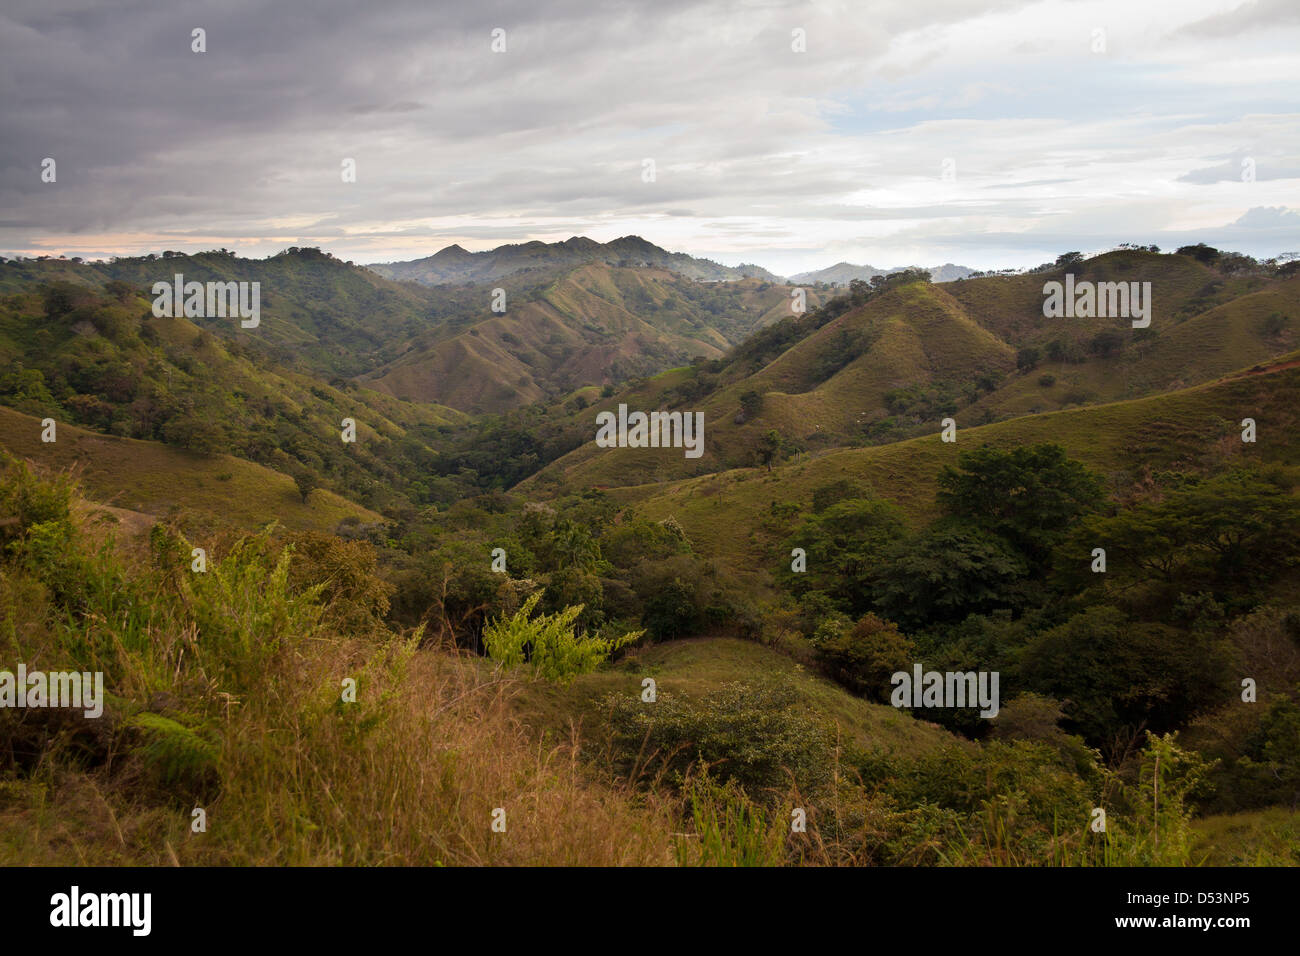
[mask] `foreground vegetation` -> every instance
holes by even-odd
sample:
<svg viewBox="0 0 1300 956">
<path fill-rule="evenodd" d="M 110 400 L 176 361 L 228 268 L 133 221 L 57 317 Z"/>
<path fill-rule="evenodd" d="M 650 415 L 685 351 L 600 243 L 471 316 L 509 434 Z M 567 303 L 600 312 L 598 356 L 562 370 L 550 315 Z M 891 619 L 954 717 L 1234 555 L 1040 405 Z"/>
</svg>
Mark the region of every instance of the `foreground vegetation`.
<svg viewBox="0 0 1300 956">
<path fill-rule="evenodd" d="M 547 674 L 465 654 L 424 627 L 395 628 L 385 621 L 393 586 L 378 576 L 372 546 L 308 532 L 240 533 L 211 541 L 206 572 L 191 571 L 191 544 L 163 523 L 128 547 L 94 511 L 79 512 L 72 485 L 9 461 L 0 490 L 8 521 L 0 577 L 4 659 L 48 670 L 103 670 L 110 700 L 98 722 L 57 710 L 0 711 L 5 767 L 0 792 L 0 850 L 9 863 L 698 864 L 1181 864 L 1201 862 L 1192 795 L 1205 780 L 1206 760 L 1168 736 L 1148 736 L 1129 766 L 1112 771 L 1082 742 L 1047 726 L 1041 706 L 1008 707 L 989 741 L 967 741 L 880 707 L 893 725 L 862 716 L 868 705 L 816 676 L 769 666 L 780 657 L 750 641 L 744 655 L 706 648 L 677 669 L 661 655 L 692 643 L 650 646 L 583 678 L 590 662 L 555 656 Z M 528 603 L 500 627 L 565 630 L 578 610 L 539 623 Z M 1255 846 L 1253 861 L 1295 862 L 1285 845 Z M 659 677 L 658 701 L 643 702 L 640 677 Z M 1108 810 L 1105 834 L 1088 829 L 1094 805 Z M 790 831 L 795 807 L 807 813 L 807 832 Z M 194 832 L 194 808 L 203 808 L 207 832 Z M 505 833 L 491 828 L 496 809 L 505 810 Z"/>
</svg>

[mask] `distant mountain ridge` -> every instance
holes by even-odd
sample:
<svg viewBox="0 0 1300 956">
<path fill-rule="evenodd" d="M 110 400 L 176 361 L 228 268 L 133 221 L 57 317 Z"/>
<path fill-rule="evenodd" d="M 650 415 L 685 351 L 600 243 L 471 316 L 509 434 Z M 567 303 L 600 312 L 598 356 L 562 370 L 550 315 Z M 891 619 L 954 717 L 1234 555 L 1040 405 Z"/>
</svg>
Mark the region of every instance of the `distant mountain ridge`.
<svg viewBox="0 0 1300 956">
<path fill-rule="evenodd" d="M 489 282 L 527 270 L 568 270 L 592 262 L 616 266 L 663 268 L 687 278 L 714 281 L 755 278 L 778 283 L 779 277 L 756 265 L 725 266 L 711 260 L 670 252 L 638 236 L 625 236 L 603 244 L 586 237 L 576 236 L 563 241 L 551 243 L 536 241 L 505 245 L 481 252 L 470 252 L 455 243 L 430 256 L 416 260 L 371 264 L 365 267 L 385 278 L 434 285 Z"/>
<path fill-rule="evenodd" d="M 915 266 L 880 269 L 870 265 L 857 265 L 846 262 L 841 262 L 824 269 L 799 273 L 789 278 L 789 283 L 806 283 L 825 282 L 835 285 L 847 285 L 853 280 L 870 281 L 873 277 L 901 271 L 905 268 L 926 268 L 926 267 Z M 946 282 L 968 277 L 974 270 L 967 267 L 948 263 L 927 269 L 933 282 Z"/>
</svg>

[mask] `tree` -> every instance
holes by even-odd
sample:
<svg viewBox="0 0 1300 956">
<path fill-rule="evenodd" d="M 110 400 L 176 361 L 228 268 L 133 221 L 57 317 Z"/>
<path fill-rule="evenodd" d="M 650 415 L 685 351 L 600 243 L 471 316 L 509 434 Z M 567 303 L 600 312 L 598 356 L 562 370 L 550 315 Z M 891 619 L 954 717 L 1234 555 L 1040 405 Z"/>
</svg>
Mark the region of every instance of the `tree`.
<svg viewBox="0 0 1300 956">
<path fill-rule="evenodd" d="M 762 403 L 762 397 L 756 390 L 748 390 L 740 395 L 741 410 L 747 420 L 752 418 L 758 414 L 761 409 Z"/>
<path fill-rule="evenodd" d="M 830 505 L 821 512 L 812 516 L 784 543 L 785 554 L 797 547 L 804 549 L 808 558 L 807 571 L 799 573 L 783 570 L 781 576 L 791 590 L 799 596 L 816 591 L 824 592 L 856 616 L 872 610 L 872 576 L 889 547 L 905 535 L 906 527 L 900 510 L 891 503 L 875 498 L 853 498 Z"/>
<path fill-rule="evenodd" d="M 1122 333 L 1113 329 L 1107 329 L 1098 333 L 1090 340 L 1088 348 L 1090 352 L 1101 357 L 1110 357 L 1119 353 L 1123 349 L 1124 339 Z"/>
<path fill-rule="evenodd" d="M 1070 554 L 1073 577 L 1085 574 L 1086 558 L 1093 548 L 1104 548 L 1107 555 L 1107 577 L 1120 584 L 1142 584 L 1153 578 L 1175 591 L 1191 593 L 1206 587 L 1250 593 L 1260 578 L 1291 562 L 1300 550 L 1300 503 L 1291 492 L 1295 477 L 1284 471 L 1243 468 L 1166 493 L 1163 500 L 1140 504 L 1111 516 L 1092 516 L 1079 523 L 1059 549 Z"/>
<path fill-rule="evenodd" d="M 303 469 L 296 472 L 293 476 L 295 484 L 300 495 L 303 504 L 307 504 L 310 493 L 319 487 L 316 476 L 309 470 Z"/>
<path fill-rule="evenodd" d="M 1206 265 L 1211 265 L 1220 258 L 1220 250 L 1202 243 L 1191 245 L 1183 246 L 1176 249 L 1176 254 L 1189 256 Z"/>
<path fill-rule="evenodd" d="M 758 448 L 759 459 L 766 467 L 770 473 L 774 462 L 780 459 L 784 446 L 784 442 L 778 430 L 772 429 L 765 433 Z"/>
<path fill-rule="evenodd" d="M 1078 462 L 1068 458 L 1062 446 L 1046 443 L 1004 451 L 986 445 L 960 454 L 956 468 L 945 466 L 938 479 L 938 500 L 948 513 L 1001 536 L 1039 565 L 1045 566 L 1052 546 L 1078 517 L 1094 508 L 1102 501 L 1102 480 Z"/>
<path fill-rule="evenodd" d="M 853 627 L 831 637 L 817 646 L 818 657 L 834 679 L 856 693 L 866 695 L 881 703 L 888 701 L 891 675 L 898 671 L 909 669 L 914 658 L 915 645 L 892 623 L 868 612 Z"/>
<path fill-rule="evenodd" d="M 693 630 L 698 616 L 698 610 L 695 603 L 696 591 L 693 584 L 674 578 L 647 600 L 642 622 L 656 640 L 665 640 L 688 634 Z"/>
<path fill-rule="evenodd" d="M 882 557 L 882 564 L 874 577 L 875 604 L 886 616 L 913 630 L 937 623 L 956 623 L 971 614 L 984 614 L 1001 609 L 1022 607 L 1025 603 L 1025 586 L 1029 573 L 1025 559 L 1000 538 L 974 526 L 951 521 L 942 521 L 919 535 L 899 542 Z"/>
<path fill-rule="evenodd" d="M 1019 371 L 1026 372 L 1031 370 L 1036 367 L 1040 360 L 1041 353 L 1038 348 L 1029 347 L 1018 350 L 1017 358 L 1017 367 Z"/>
<path fill-rule="evenodd" d="M 1144 729 L 1160 733 L 1180 727 L 1197 714 L 1223 703 L 1229 690 L 1230 645 L 1217 631 L 1206 629 L 1183 631 L 1163 624 L 1134 621 L 1112 606 L 1095 606 L 1036 636 L 1022 652 L 1019 677 L 1029 689 L 1065 701 L 1065 712 L 1070 724 L 1094 746 L 1112 746 L 1119 739 L 1121 747 Z"/>
</svg>

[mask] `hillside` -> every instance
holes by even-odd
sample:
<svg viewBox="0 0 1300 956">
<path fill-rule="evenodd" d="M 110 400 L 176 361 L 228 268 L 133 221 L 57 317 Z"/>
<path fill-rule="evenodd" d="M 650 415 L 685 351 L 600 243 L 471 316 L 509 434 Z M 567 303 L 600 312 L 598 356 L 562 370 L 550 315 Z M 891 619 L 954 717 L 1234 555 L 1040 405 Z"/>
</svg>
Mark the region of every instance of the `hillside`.
<svg viewBox="0 0 1300 956">
<path fill-rule="evenodd" d="M 940 418 L 951 416 L 962 425 L 986 424 L 1022 415 L 1148 396 L 1203 383 L 1289 352 L 1298 344 L 1292 316 L 1300 315 L 1300 278 L 1224 278 L 1188 257 L 1121 251 L 1086 261 L 1079 271 L 1097 281 L 1151 281 L 1155 312 L 1150 329 L 1134 330 L 1127 319 L 1054 320 L 1042 317 L 1043 285 L 1057 274 L 975 278 L 942 284 L 877 278 L 880 288 L 869 295 L 843 296 L 799 321 L 788 320 L 759 334 L 718 361 L 667 372 L 571 413 L 568 426 L 578 446 L 537 478 L 549 486 L 583 482 L 609 487 L 674 479 L 758 463 L 766 435 L 775 428 L 781 439 L 780 457 L 844 446 L 896 441 L 937 429 Z M 709 437 L 704 457 L 692 460 L 658 449 L 622 449 L 610 455 L 577 437 L 594 429 L 595 414 L 623 403 L 633 408 L 703 411 Z"/>
<path fill-rule="evenodd" d="M 754 331 L 791 312 L 790 288 L 754 278 L 724 283 L 700 283 L 660 268 L 631 268 L 588 263 L 561 275 L 526 298 L 507 297 L 505 314 L 488 313 L 471 328 L 422 348 L 417 344 L 407 354 L 361 380 L 376 389 L 410 401 L 434 401 L 473 413 L 497 412 L 561 395 L 585 386 L 615 384 L 685 362 L 696 356 L 716 358 Z M 823 297 L 813 290 L 807 296 L 810 309 Z"/>
<path fill-rule="evenodd" d="M 0 375 L 0 402 L 38 419 L 45 417 L 123 437 L 159 442 L 198 454 L 232 454 L 286 474 L 310 475 L 315 485 L 328 487 L 378 508 L 400 506 L 413 480 L 418 480 L 416 460 L 431 457 L 433 436 L 464 419 L 460 413 L 430 404 L 414 405 L 339 380 L 332 384 L 280 365 L 241 335 L 215 335 L 186 318 L 153 316 L 147 299 L 134 296 L 130 286 L 107 288 L 54 282 L 0 298 L 0 356 L 6 367 Z M 341 436 L 345 417 L 356 423 L 357 441 L 346 445 Z"/>
<path fill-rule="evenodd" d="M 904 716 L 892 707 L 861 700 L 826 678 L 811 672 L 782 653 L 753 642 L 727 637 L 702 637 L 647 647 L 630 653 L 613 668 L 581 676 L 565 688 L 542 684 L 530 685 L 520 699 L 521 710 L 537 724 L 563 735 L 573 714 L 583 714 L 590 725 L 599 726 L 600 702 L 611 694 L 639 695 L 643 678 L 653 676 L 660 692 L 699 699 L 735 683 L 757 685 L 790 680 L 802 705 L 833 720 L 847 743 L 863 749 L 914 755 L 961 742 L 959 738 L 933 725 Z"/>
<path fill-rule="evenodd" d="M 15 660 L 63 660 L 112 672 L 109 731 L 59 751 L 54 726 L 0 720 L 13 754 L 38 753 L 70 782 L 52 797 L 18 759 L 0 819 L 0 853 L 17 862 L 54 862 L 63 850 L 25 823 L 38 809 L 78 832 L 85 860 L 202 863 L 732 862 L 915 865 L 1189 864 L 1199 852 L 1232 863 L 1294 860 L 1291 780 L 1300 584 L 1291 560 L 1300 542 L 1300 366 L 1293 324 L 1300 278 L 1272 269 L 1228 273 L 1190 258 L 1127 251 L 1076 264 L 1084 275 L 1151 280 L 1158 304 L 1152 328 L 1136 335 L 1113 319 L 1064 323 L 1041 318 L 1043 273 L 932 283 L 920 269 L 877 278 L 790 315 L 790 287 L 755 279 L 702 283 L 658 267 L 587 262 L 569 270 L 510 273 L 505 316 L 476 305 L 412 332 L 398 317 L 445 290 L 387 285 L 321 253 L 298 251 L 267 267 L 286 270 L 277 333 L 302 335 L 304 358 L 283 361 L 236 326 L 154 316 L 139 286 L 80 263 L 21 263 L 0 268 L 0 504 L 0 596 Z M 375 321 L 376 341 L 356 378 L 333 376 L 311 350 L 330 338 L 299 305 L 367 281 L 405 305 Z M 706 450 L 595 448 L 594 415 L 621 406 L 703 413 Z M 891 705 L 892 674 L 916 665 L 1001 676 L 996 718 L 961 706 Z M 254 821 L 189 840 L 183 811 L 197 796 Z M 1162 789 L 1158 812 L 1141 786 L 1156 762 L 1170 774 L 1208 764 L 1206 794 Z M 1105 577 L 1059 559 L 1097 540 L 1113 552 Z M 481 822 L 504 805 L 518 842 L 494 841 Z M 1258 677 L 1261 707 L 1241 709 L 1235 685 L 1242 669 Z M 363 675 L 358 703 L 339 700 L 339 673 Z M 1103 840 L 1086 828 L 1100 798 L 1114 827 Z M 209 549 L 208 571 L 184 574 L 191 541 Z M 808 810 L 808 838 L 790 831 L 790 807 Z M 940 418 L 957 419 L 956 443 L 939 440 Z M 807 542 L 807 568 L 791 568 L 791 547 Z M 222 275 L 258 274 L 221 255 Z M 1241 419 L 1257 421 L 1258 441 L 1242 444 Z M 357 442 L 340 441 L 341 419 L 356 421 Z M 57 442 L 40 441 L 45 417 L 57 420 Z"/>
<path fill-rule="evenodd" d="M 198 454 L 156 443 L 97 433 L 68 424 L 58 424 L 55 443 L 41 442 L 42 420 L 0 406 L 0 450 L 29 461 L 45 473 L 70 470 L 77 475 L 94 501 L 156 518 L 173 517 L 196 529 L 211 529 L 229 525 L 252 530 L 275 521 L 290 529 L 334 532 L 345 519 L 368 523 L 379 521 L 381 516 L 332 492 L 318 488 L 304 504 L 292 477 L 228 454 Z"/>
<path fill-rule="evenodd" d="M 1293 352 L 1258 372 L 1246 371 L 1206 385 L 1152 397 L 1022 417 L 990 425 L 959 428 L 957 442 L 943 443 L 937 433 L 876 447 L 843 449 L 777 466 L 770 474 L 758 469 L 740 469 L 668 483 L 631 486 L 614 491 L 618 499 L 654 521 L 672 516 L 708 555 L 736 567 L 773 570 L 788 559 L 772 550 L 793 528 L 798 519 L 792 514 L 776 518 L 775 505 L 797 503 L 801 512 L 817 487 L 845 478 L 858 479 L 880 496 L 899 506 L 910 521 L 918 524 L 934 519 L 935 479 L 942 467 L 953 463 L 961 452 L 986 443 L 1002 449 L 1048 441 L 1062 444 L 1070 454 L 1123 487 L 1142 478 L 1143 471 L 1174 470 L 1200 471 L 1243 459 L 1300 465 L 1300 353 Z M 1262 436 L 1255 446 L 1242 445 L 1238 421 L 1246 416 L 1256 419 Z M 568 474 L 565 479 L 576 483 L 588 480 L 583 474 Z M 576 467 L 595 473 L 595 462 Z"/>
</svg>

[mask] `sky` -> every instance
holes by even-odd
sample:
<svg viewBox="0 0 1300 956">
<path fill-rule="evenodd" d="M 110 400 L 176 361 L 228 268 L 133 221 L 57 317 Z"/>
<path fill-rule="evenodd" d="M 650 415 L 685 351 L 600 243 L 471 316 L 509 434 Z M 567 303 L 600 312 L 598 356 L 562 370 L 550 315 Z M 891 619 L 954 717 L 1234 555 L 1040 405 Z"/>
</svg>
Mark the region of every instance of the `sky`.
<svg viewBox="0 0 1300 956">
<path fill-rule="evenodd" d="M 224 248 L 259 258 L 293 246 L 317 246 L 359 264 L 425 257 L 452 243 L 477 251 L 512 242 L 639 235 L 659 245 L 733 265 L 751 261 L 784 276 L 845 261 L 882 267 L 952 262 L 980 269 L 1032 267 L 1067 251 L 1100 252 L 1127 241 L 1169 249 L 1198 241 L 1263 258 L 1300 250 L 1300 3 L 1295 0 L 983 0 L 880 0 L 841 2 L 531 0 L 461 3 L 318 0 L 119 0 L 6 0 L 0 11 L 0 255 L 106 256 Z"/>
</svg>

